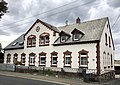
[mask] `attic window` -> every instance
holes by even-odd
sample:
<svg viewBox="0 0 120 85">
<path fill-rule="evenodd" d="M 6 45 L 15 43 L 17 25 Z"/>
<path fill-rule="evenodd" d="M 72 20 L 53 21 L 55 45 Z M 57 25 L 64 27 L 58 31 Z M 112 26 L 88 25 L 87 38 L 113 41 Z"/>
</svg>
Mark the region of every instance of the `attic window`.
<svg viewBox="0 0 120 85">
<path fill-rule="evenodd" d="M 66 40 L 66 36 L 61 36 L 61 42 L 65 42 Z"/>
<path fill-rule="evenodd" d="M 35 47 L 36 45 L 36 36 L 34 35 L 30 35 L 27 39 L 27 47 Z"/>
<path fill-rule="evenodd" d="M 15 42 L 11 45 L 14 46 L 19 42 Z"/>
<path fill-rule="evenodd" d="M 77 41 L 81 39 L 79 38 L 83 38 L 81 37 L 85 34 L 79 30 L 75 28 L 72 32 L 71 32 L 73 36 L 72 37 L 73 41 Z"/>
<path fill-rule="evenodd" d="M 24 44 L 23 40 L 22 42 L 19 42 L 19 45 L 23 45 Z"/>
</svg>

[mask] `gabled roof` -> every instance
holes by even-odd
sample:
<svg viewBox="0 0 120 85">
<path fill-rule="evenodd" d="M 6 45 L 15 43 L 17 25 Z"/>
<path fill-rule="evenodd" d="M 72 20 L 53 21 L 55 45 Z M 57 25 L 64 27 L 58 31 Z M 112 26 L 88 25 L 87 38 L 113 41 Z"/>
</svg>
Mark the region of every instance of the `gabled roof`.
<svg viewBox="0 0 120 85">
<path fill-rule="evenodd" d="M 16 49 L 23 49 L 24 47 L 24 34 L 23 34 L 15 40 L 7 46 L 3 49 L 5 50 Z"/>
<path fill-rule="evenodd" d="M 41 23 L 42 24 L 51 30 L 56 32 L 59 33 L 59 29 L 58 31 L 57 27 L 54 26 L 42 21 L 42 20 L 37 19 L 35 22 L 25 34 L 25 35 L 34 27 L 36 23 Z"/>
<path fill-rule="evenodd" d="M 83 22 L 82 22 L 79 24 L 80 23 L 76 24 L 69 25 L 67 26 L 59 27 L 59 30 L 63 31 L 69 34 L 71 34 L 72 30 L 73 32 L 75 28 L 83 33 L 84 33 L 84 37 L 83 35 L 82 38 L 78 41 L 73 41 L 71 36 L 66 42 L 65 42 L 61 44 L 67 43 L 65 44 L 69 43 L 73 43 L 86 42 L 96 41 L 100 41 L 102 33 L 103 33 L 104 25 L 105 27 L 106 21 L 109 19 L 106 17 L 104 18 L 99 19 Z M 57 45 L 57 44 L 61 45 L 60 40 L 60 38 L 58 38 L 54 43 L 53 45 Z"/>
</svg>

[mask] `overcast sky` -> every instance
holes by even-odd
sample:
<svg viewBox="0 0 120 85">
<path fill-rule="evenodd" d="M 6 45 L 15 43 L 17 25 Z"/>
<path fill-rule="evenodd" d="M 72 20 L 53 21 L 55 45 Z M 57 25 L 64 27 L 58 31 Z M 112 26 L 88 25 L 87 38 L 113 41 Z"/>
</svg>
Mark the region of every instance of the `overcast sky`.
<svg viewBox="0 0 120 85">
<path fill-rule="evenodd" d="M 111 28 L 115 45 L 115 59 L 120 59 L 120 27 L 120 17 L 119 19 L 120 11 L 120 0 L 5 0 L 8 4 L 9 13 L 5 14 L 2 18 L 0 22 L 0 44 L 1 42 L 3 47 L 4 47 L 10 43 L 12 41 L 22 34 L 26 32 L 35 21 L 36 19 L 40 19 L 53 25 L 56 26 L 64 25 L 66 20 L 71 24 L 71 23 L 75 23 L 75 19 L 79 16 L 82 22 L 94 19 L 105 17 L 109 17 L 110 23 Z"/>
</svg>

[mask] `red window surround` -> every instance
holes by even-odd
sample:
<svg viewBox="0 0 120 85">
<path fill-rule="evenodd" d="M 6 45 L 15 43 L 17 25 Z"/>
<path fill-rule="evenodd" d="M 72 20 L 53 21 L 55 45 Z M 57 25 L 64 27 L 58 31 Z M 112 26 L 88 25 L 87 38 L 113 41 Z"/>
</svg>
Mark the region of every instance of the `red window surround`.
<svg viewBox="0 0 120 85">
<path fill-rule="evenodd" d="M 63 52 L 64 56 L 63 55 L 64 62 L 63 60 L 64 66 L 65 67 L 71 67 L 72 59 L 71 61 L 72 55 L 71 57 L 72 52 L 71 52 L 67 50 L 68 51 Z M 70 55 L 70 66 L 67 66 L 65 65 L 66 61 L 65 62 L 66 55 Z"/>
<path fill-rule="evenodd" d="M 36 56 L 35 57 L 36 54 L 32 52 L 29 54 L 29 61 L 28 61 L 30 66 L 34 66 L 35 64 L 35 60 Z M 30 62 L 30 57 L 33 56 L 34 56 L 34 63 L 33 61 L 34 64 L 31 65 Z"/>
<path fill-rule="evenodd" d="M 51 67 L 57 67 L 57 64 L 54 65 L 53 62 L 53 55 L 56 55 L 57 61 L 58 64 L 58 52 L 53 51 L 51 54 L 51 59 L 50 64 L 51 62 Z"/>
<path fill-rule="evenodd" d="M 81 55 L 82 53 L 86 53 L 87 55 L 86 59 L 87 58 L 86 64 L 88 69 L 88 62 L 89 64 L 88 59 L 89 57 L 88 54 L 90 52 L 83 49 L 77 53 L 79 53 L 78 60 L 79 58 L 78 64 L 79 62 L 79 67 L 81 67 L 80 62 L 81 64 L 81 60 L 79 59 L 81 59 Z M 82 67 L 83 67 L 83 66 L 82 65 Z M 85 66 L 85 68 L 86 68 L 86 67 Z"/>
<path fill-rule="evenodd" d="M 45 32 L 43 33 L 39 36 L 39 46 L 49 46 L 50 39 L 49 35 L 50 37 L 50 34 Z"/>
<path fill-rule="evenodd" d="M 13 61 L 15 64 L 18 58 L 18 55 L 19 54 L 15 53 L 13 59 Z"/>
<path fill-rule="evenodd" d="M 34 35 L 30 35 L 29 37 L 28 35 L 27 42 L 27 47 L 35 47 L 36 45 L 36 36 Z"/>
<path fill-rule="evenodd" d="M 25 57 L 25 61 L 26 63 L 26 57 L 25 56 L 27 55 L 24 53 L 22 53 L 21 56 L 21 64 L 24 65 L 26 65 L 22 63 L 22 56 L 24 56 Z"/>
<path fill-rule="evenodd" d="M 39 52 L 39 60 L 38 63 L 39 61 L 39 66 L 46 66 L 46 53 L 45 52 L 41 52 L 40 54 Z M 41 64 L 41 56 L 45 56 L 45 64 Z"/>
</svg>

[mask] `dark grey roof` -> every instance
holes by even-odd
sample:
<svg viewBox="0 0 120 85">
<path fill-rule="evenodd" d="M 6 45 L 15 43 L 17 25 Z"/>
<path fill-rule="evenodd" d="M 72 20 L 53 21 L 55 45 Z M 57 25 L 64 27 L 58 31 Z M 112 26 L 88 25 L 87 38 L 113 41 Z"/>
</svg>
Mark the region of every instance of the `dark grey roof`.
<svg viewBox="0 0 120 85">
<path fill-rule="evenodd" d="M 107 17 L 104 18 L 99 19 L 83 22 L 82 22 L 79 24 L 74 24 L 66 26 L 60 27 L 59 26 L 59 30 L 63 31 L 69 34 L 71 34 L 71 33 L 75 28 L 79 30 L 84 33 L 83 37 L 78 41 L 73 41 L 71 36 L 66 42 L 62 43 L 63 44 L 66 43 L 81 42 L 93 41 L 100 40 L 102 34 L 105 24 L 108 19 Z M 61 43 L 60 42 L 60 38 L 59 38 L 54 42 L 54 46 L 56 44 L 61 44 Z"/>
<path fill-rule="evenodd" d="M 15 40 L 3 49 L 6 50 L 15 49 L 19 49 L 22 48 L 20 49 L 24 48 L 24 34 L 23 34 Z"/>
</svg>

